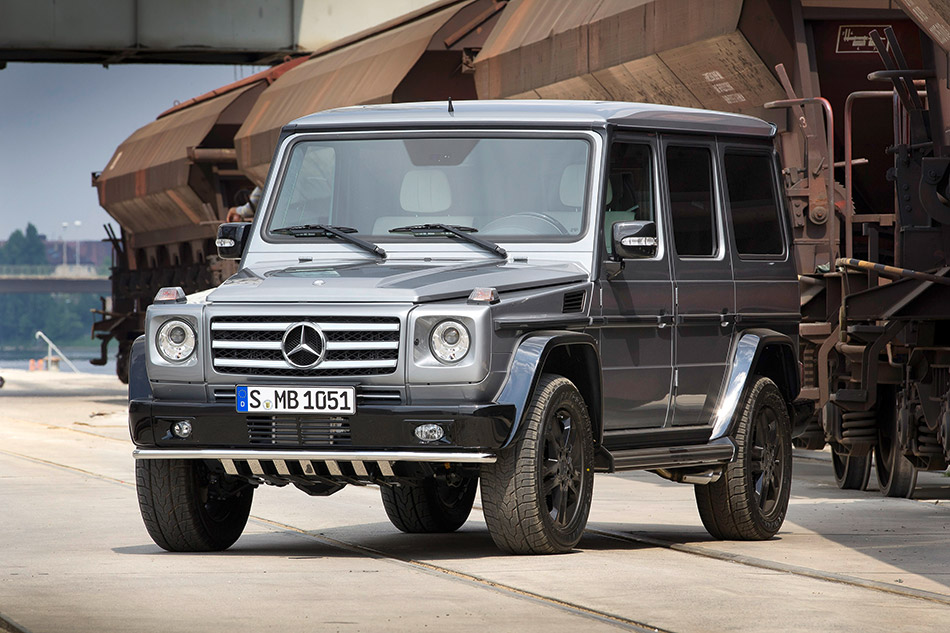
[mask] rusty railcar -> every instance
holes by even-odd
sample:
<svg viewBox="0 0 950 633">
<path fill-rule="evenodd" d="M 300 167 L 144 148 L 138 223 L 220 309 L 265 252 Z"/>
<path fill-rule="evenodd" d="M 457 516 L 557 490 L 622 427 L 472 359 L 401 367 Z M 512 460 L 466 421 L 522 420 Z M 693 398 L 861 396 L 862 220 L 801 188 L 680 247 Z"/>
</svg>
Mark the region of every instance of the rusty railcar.
<svg viewBox="0 0 950 633">
<path fill-rule="evenodd" d="M 614 0 L 486 0 L 445 2 L 320 50 L 259 94 L 232 139 L 236 169 L 250 185 L 264 182 L 280 125 L 307 112 L 345 105 L 453 97 L 606 99 L 700 107 L 757 115 L 778 125 L 776 148 L 781 165 L 801 284 L 801 359 L 804 370 L 801 413 L 811 419 L 806 434 L 797 441 L 805 449 L 831 445 L 838 485 L 847 488 L 866 488 L 875 456 L 878 484 L 885 495 L 912 495 L 918 469 L 944 470 L 950 460 L 950 341 L 946 337 L 950 286 L 950 150 L 947 146 L 950 87 L 946 84 L 950 23 L 944 4 L 927 0 L 856 0 L 843 4 L 832 0 L 660 0 L 633 2 Z M 205 216 L 183 223 L 174 244 L 200 238 Z M 140 242 L 131 220 L 116 216 L 122 226 L 129 254 Z M 155 226 L 153 235 L 171 235 L 177 228 Z M 142 291 L 133 309 L 142 309 L 149 298 Z M 119 287 L 116 306 L 130 295 Z M 130 198 L 148 197 L 134 190 Z"/>
</svg>

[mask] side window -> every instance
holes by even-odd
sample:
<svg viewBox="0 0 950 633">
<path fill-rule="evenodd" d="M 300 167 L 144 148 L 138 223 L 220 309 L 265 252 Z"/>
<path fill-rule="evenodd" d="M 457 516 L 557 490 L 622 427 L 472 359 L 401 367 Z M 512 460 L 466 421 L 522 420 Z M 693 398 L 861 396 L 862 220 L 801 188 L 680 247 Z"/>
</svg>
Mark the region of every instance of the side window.
<svg viewBox="0 0 950 633">
<path fill-rule="evenodd" d="M 666 156 L 674 243 L 677 255 L 691 257 L 707 257 L 717 255 L 717 242 L 715 212 L 713 201 L 712 159 L 710 149 L 698 147 L 668 146 Z"/>
<path fill-rule="evenodd" d="M 614 142 L 611 146 L 605 197 L 604 230 L 605 243 L 608 253 L 612 253 L 612 228 L 614 223 L 630 221 L 655 221 L 652 149 L 648 144 L 638 143 Z"/>
<path fill-rule="evenodd" d="M 740 256 L 780 256 L 784 254 L 784 242 L 782 234 L 779 206 L 772 175 L 772 157 L 767 153 L 743 153 L 726 151 L 724 168 L 737 251 Z"/>
</svg>

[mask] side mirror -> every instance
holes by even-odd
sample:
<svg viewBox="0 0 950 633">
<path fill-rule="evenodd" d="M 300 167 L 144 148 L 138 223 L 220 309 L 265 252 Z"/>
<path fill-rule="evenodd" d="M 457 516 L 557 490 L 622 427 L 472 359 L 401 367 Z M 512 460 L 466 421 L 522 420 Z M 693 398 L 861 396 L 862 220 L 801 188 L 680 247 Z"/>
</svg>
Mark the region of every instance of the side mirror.
<svg viewBox="0 0 950 633">
<path fill-rule="evenodd" d="M 219 226 L 215 243 L 218 251 L 218 256 L 222 259 L 239 260 L 243 255 L 247 241 L 250 236 L 250 231 L 252 224 L 245 222 L 234 222 L 230 223 L 224 223 Z"/>
<path fill-rule="evenodd" d="M 622 259 L 637 259 L 652 258 L 656 256 L 659 244 L 656 224 L 652 221 L 628 221 L 614 223 L 612 229 L 612 235 L 613 253 Z"/>
</svg>

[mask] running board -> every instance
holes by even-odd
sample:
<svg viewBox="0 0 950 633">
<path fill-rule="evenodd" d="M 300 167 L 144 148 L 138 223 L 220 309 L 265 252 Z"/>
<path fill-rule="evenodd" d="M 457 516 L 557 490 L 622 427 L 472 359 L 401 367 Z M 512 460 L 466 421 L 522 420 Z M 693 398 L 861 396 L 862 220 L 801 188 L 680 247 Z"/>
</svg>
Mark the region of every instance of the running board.
<svg viewBox="0 0 950 633">
<path fill-rule="evenodd" d="M 604 449 L 600 450 L 599 472 L 612 472 L 630 470 L 673 469 L 687 467 L 724 465 L 735 458 L 735 446 L 729 438 L 720 438 L 708 444 L 621 450 L 611 452 Z"/>
</svg>

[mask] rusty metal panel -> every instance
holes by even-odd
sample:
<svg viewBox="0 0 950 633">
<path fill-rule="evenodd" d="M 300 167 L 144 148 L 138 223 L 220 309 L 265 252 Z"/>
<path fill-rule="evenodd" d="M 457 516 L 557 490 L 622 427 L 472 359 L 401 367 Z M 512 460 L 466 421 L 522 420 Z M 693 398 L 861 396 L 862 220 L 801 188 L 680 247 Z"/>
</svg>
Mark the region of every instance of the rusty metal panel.
<svg viewBox="0 0 950 633">
<path fill-rule="evenodd" d="M 724 111 L 748 113 L 752 111 L 758 111 L 765 102 L 784 98 L 784 94 L 772 73 L 762 62 L 741 33 L 737 31 L 726 35 L 712 38 L 660 53 L 660 58 L 700 102 L 705 108 Z"/>
<path fill-rule="evenodd" d="M 611 99 L 701 108 L 703 105 L 696 97 L 657 55 L 653 55 L 594 72 L 594 76 L 610 95 Z"/>
<path fill-rule="evenodd" d="M 950 3 L 945 0 L 896 0 L 907 15 L 936 43 L 946 51 L 950 53 Z"/>
<path fill-rule="evenodd" d="M 97 180 L 100 203 L 127 231 L 136 232 L 193 224 L 215 219 L 214 209 L 199 196 L 194 187 L 193 163 L 188 156 L 188 148 L 199 146 L 228 108 L 243 99 L 246 113 L 252 100 L 263 90 L 264 82 L 259 81 L 200 102 L 190 107 L 173 111 L 139 129 L 120 145 Z"/>
<path fill-rule="evenodd" d="M 572 0 L 512 0 L 476 60 L 476 86 L 480 98 L 502 98 L 533 91 L 543 96 L 553 95 L 577 98 L 617 98 L 614 94 L 644 94 L 643 90 L 625 90 L 616 82 L 628 78 L 622 65 L 658 53 L 735 32 L 742 7 L 742 0 L 705 1 L 701 0 L 604 0 L 577 3 Z M 647 95 L 640 100 L 667 103 L 674 94 L 687 98 L 683 105 L 696 103 L 679 88 L 670 91 L 671 82 L 662 69 L 656 70 L 651 75 L 665 89 L 658 95 Z"/>
<path fill-rule="evenodd" d="M 235 137 L 239 167 L 255 182 L 263 184 L 281 127 L 292 120 L 317 111 L 344 106 L 390 102 L 394 91 L 423 54 L 436 32 L 461 8 L 458 4 L 340 48 L 317 55 L 285 74 L 262 94 Z"/>
</svg>

